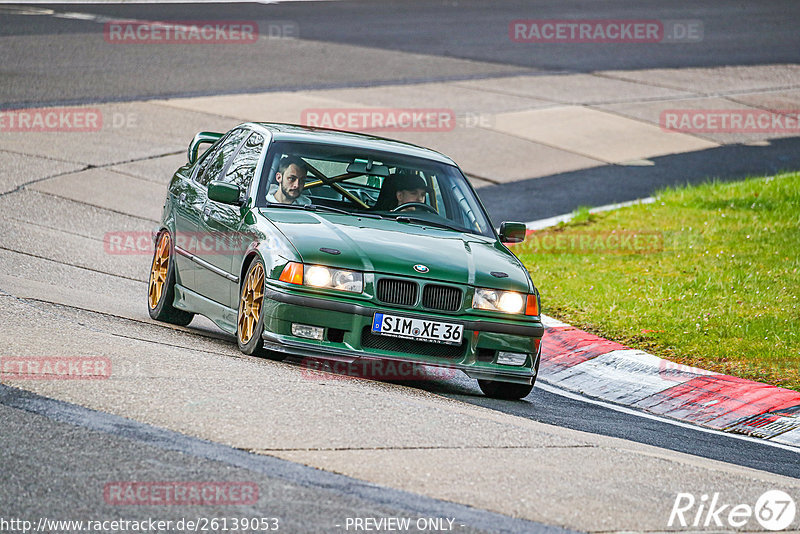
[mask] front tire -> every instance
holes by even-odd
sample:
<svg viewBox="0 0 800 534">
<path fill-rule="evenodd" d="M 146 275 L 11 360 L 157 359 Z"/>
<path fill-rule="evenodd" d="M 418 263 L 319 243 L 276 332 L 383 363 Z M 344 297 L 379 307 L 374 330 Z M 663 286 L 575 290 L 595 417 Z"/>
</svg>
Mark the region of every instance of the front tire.
<svg viewBox="0 0 800 534">
<path fill-rule="evenodd" d="M 482 380 L 478 379 L 478 384 L 483 393 L 488 397 L 506 400 L 519 400 L 524 398 L 531 393 L 534 384 L 526 384 L 510 383 L 491 380 Z"/>
<path fill-rule="evenodd" d="M 241 286 L 237 323 L 237 345 L 244 354 L 264 357 L 274 360 L 283 360 L 286 356 L 280 353 L 269 351 L 263 348 L 262 334 L 264 329 L 264 325 L 265 271 L 264 264 L 260 257 L 256 257 L 249 266 Z"/>
<path fill-rule="evenodd" d="M 194 317 L 193 313 L 178 309 L 173 306 L 174 297 L 175 275 L 174 249 L 171 236 L 167 230 L 160 234 L 156 245 L 148 283 L 148 308 L 149 314 L 152 319 L 181 326 L 187 326 Z"/>
</svg>

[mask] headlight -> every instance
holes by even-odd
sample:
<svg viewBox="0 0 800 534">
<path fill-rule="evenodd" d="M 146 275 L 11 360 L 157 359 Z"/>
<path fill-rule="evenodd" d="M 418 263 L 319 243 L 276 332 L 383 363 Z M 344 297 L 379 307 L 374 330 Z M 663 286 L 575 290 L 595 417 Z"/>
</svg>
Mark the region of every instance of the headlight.
<svg viewBox="0 0 800 534">
<path fill-rule="evenodd" d="M 495 311 L 512 314 L 538 315 L 538 302 L 535 294 L 527 294 L 511 291 L 507 291 L 484 288 L 476 288 L 473 298 L 472 307 L 476 309 Z"/>
<path fill-rule="evenodd" d="M 311 266 L 305 266 L 304 273 L 305 284 L 316 287 L 329 287 L 331 284 L 331 270 L 326 267 L 317 265 L 313 265 Z"/>
<path fill-rule="evenodd" d="M 318 265 L 305 265 L 291 261 L 285 266 L 278 280 L 294 284 L 359 293 L 363 292 L 363 276 L 361 272 L 334 268 Z"/>
</svg>

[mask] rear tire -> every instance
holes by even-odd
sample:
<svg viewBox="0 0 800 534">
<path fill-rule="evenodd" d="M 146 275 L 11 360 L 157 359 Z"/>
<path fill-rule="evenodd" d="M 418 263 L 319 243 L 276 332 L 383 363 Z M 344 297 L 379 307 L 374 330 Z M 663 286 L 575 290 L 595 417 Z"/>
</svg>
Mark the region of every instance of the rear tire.
<svg viewBox="0 0 800 534">
<path fill-rule="evenodd" d="M 194 317 L 193 313 L 178 309 L 173 306 L 175 291 L 174 287 L 176 278 L 175 273 L 174 248 L 171 236 L 167 230 L 159 235 L 156 245 L 148 283 L 148 308 L 149 314 L 152 319 L 181 326 L 187 326 Z"/>
<path fill-rule="evenodd" d="M 248 355 L 263 357 L 278 361 L 285 359 L 287 355 L 264 349 L 262 337 L 263 332 L 265 287 L 266 281 L 264 264 L 260 257 L 256 257 L 249 266 L 241 285 L 237 321 L 237 344 L 241 352 Z"/>
<path fill-rule="evenodd" d="M 503 382 L 491 380 L 482 380 L 478 379 L 478 384 L 483 393 L 488 397 L 506 400 L 519 400 L 524 398 L 529 395 L 533 388 L 533 384 L 523 384 Z"/>
</svg>

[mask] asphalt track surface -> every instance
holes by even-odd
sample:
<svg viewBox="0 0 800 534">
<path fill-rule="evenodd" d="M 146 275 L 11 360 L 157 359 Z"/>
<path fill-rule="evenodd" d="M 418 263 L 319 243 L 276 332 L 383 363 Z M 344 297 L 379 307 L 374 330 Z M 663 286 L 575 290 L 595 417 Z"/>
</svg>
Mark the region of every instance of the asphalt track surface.
<svg viewBox="0 0 800 534">
<path fill-rule="evenodd" d="M 37 523 L 40 517 L 63 520 L 113 517 L 120 513 L 119 507 L 105 498 L 101 490 L 109 480 L 129 480 L 134 472 L 136 480 L 225 481 L 254 483 L 258 488 L 258 503 L 231 507 L 222 505 L 201 507 L 172 505 L 157 511 L 148 506 L 127 507 L 123 515 L 130 521 L 141 521 L 149 518 L 176 523 L 182 519 L 247 517 L 277 519 L 278 532 L 320 532 L 347 531 L 347 517 L 376 517 L 451 518 L 456 532 L 532 532 L 544 534 L 562 534 L 570 531 L 386 488 L 267 456 L 258 455 L 179 434 L 0 385 L 0 415 L 4 428 L 0 442 L 5 455 L 0 482 L 4 513 L 13 510 L 16 516 Z"/>
<path fill-rule="evenodd" d="M 257 4 L 36 6 L 64 11 L 90 12 L 111 17 L 170 20 L 225 18 L 298 21 L 301 40 L 419 53 L 419 62 L 390 66 L 360 64 L 351 57 L 320 54 L 316 48 L 289 61 L 279 54 L 244 55 L 239 48 L 209 51 L 168 48 L 154 57 L 150 50 L 115 51 L 87 44 L 86 34 L 101 32 L 103 26 L 91 21 L 15 14 L 11 6 L 0 6 L 0 34 L 9 48 L 0 49 L 3 77 L 0 86 L 0 107 L 138 100 L 154 97 L 232 93 L 300 88 L 345 87 L 457 79 L 537 72 L 580 72 L 609 69 L 797 63 L 800 59 L 799 3 L 788 1 L 731 5 L 715 2 L 660 2 L 634 8 L 627 2 L 548 2 L 532 5 L 527 2 L 488 3 L 460 2 L 407 2 L 401 6 L 371 2 Z M 109 469 L 142 479 L 163 476 L 165 468 L 175 478 L 256 479 L 263 491 L 272 491 L 273 510 L 251 510 L 259 515 L 269 512 L 287 519 L 303 517 L 302 531 L 330 530 L 331 516 L 379 516 L 403 514 L 462 517 L 471 531 L 558 531 L 547 527 L 380 487 L 270 458 L 264 458 L 0 386 L 0 415 L 5 429 L 0 435 L 4 469 L 0 475 L 4 505 L 39 517 L 44 508 L 63 518 L 86 505 L 70 474 L 78 471 L 108 481 Z M 695 181 L 717 174 L 724 178 L 800 167 L 800 140 L 792 138 L 775 141 L 770 147 L 730 146 L 695 154 L 668 156 L 661 166 L 626 169 L 625 179 L 614 166 L 484 188 L 480 195 L 491 211 L 504 210 L 524 220 L 558 215 L 583 204 L 597 205 L 643 197 L 677 180 Z M 407 385 L 498 411 L 572 429 L 617 437 L 800 479 L 800 463 L 795 452 L 626 414 L 536 388 L 525 401 L 509 403 L 484 398 L 471 380 L 453 379 Z M 520 18 L 655 18 L 664 19 L 705 19 L 705 46 L 664 45 L 587 47 L 560 45 L 535 49 L 514 47 L 502 37 L 509 20 Z M 441 71 L 438 57 L 465 60 Z M 533 206 L 509 204 L 509 198 L 534 198 Z M 326 505 L 309 516 L 307 502 Z M 185 510 L 170 511 L 180 518 Z"/>
</svg>

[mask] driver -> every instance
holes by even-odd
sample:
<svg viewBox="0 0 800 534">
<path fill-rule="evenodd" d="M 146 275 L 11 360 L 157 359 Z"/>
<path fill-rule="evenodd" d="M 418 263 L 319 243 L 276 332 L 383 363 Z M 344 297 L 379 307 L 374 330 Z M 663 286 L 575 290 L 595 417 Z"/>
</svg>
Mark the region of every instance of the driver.
<svg viewBox="0 0 800 534">
<path fill-rule="evenodd" d="M 266 197 L 267 202 L 273 203 L 303 205 L 310 205 L 311 201 L 308 197 L 302 194 L 307 175 L 307 165 L 300 157 L 294 156 L 286 156 L 281 159 L 275 177 L 278 187 L 276 191 L 269 193 Z"/>
<path fill-rule="evenodd" d="M 395 175 L 396 202 L 395 207 L 408 203 L 424 203 L 427 195 L 427 187 L 424 179 L 417 175 L 409 174 Z M 400 211 L 415 210 L 413 206 Z"/>
</svg>

